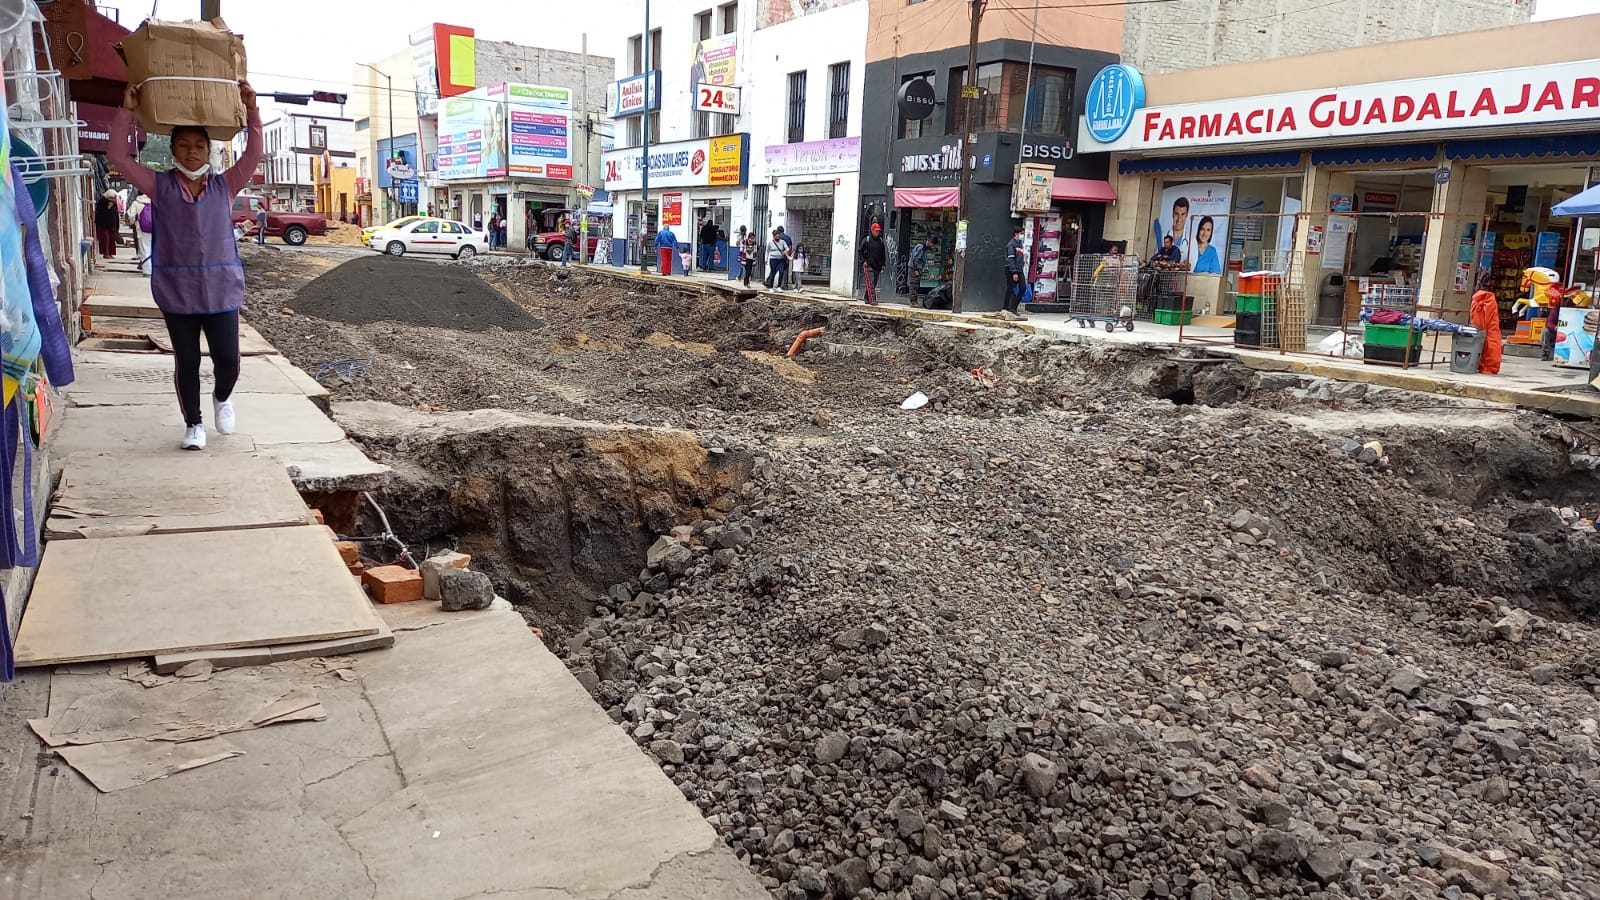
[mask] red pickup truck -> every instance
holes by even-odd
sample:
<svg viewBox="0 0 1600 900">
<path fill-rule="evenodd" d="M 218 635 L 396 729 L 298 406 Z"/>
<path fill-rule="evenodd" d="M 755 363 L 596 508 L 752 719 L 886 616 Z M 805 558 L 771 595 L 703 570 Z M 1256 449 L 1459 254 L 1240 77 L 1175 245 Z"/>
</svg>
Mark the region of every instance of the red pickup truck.
<svg viewBox="0 0 1600 900">
<path fill-rule="evenodd" d="M 233 222 L 247 233 L 252 233 L 258 224 L 257 219 L 258 212 L 265 207 L 267 211 L 267 236 L 281 236 L 285 243 L 295 246 L 304 245 L 308 235 L 324 235 L 327 231 L 327 222 L 321 214 L 273 211 L 265 198 L 255 195 L 238 195 L 233 202 Z"/>
<path fill-rule="evenodd" d="M 566 242 L 566 236 L 560 228 L 561 220 L 574 212 L 567 209 L 546 209 L 539 213 L 538 231 L 534 235 L 533 253 L 552 261 L 559 261 L 564 253 Z M 592 218 L 588 235 L 586 260 L 593 260 L 601 238 L 600 229 Z"/>
</svg>

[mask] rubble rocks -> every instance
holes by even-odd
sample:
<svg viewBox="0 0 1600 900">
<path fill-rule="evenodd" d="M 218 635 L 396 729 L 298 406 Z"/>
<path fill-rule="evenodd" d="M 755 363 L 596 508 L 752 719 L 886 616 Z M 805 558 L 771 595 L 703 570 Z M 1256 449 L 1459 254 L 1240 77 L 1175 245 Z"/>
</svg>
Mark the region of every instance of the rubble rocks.
<svg viewBox="0 0 1600 900">
<path fill-rule="evenodd" d="M 419 567 L 423 582 L 423 595 L 426 600 L 442 600 L 442 590 L 440 580 L 440 574 L 447 570 L 466 568 L 470 563 L 471 555 L 450 551 L 446 551 L 425 559 Z"/>
<path fill-rule="evenodd" d="M 1502 640 L 1512 643 L 1521 643 L 1534 617 L 1526 610 L 1516 609 L 1509 612 L 1497 621 L 1494 625 L 1495 634 Z"/>
<path fill-rule="evenodd" d="M 661 536 L 650 548 L 646 556 L 646 565 L 650 570 L 662 572 L 675 577 L 683 575 L 688 569 L 693 560 L 693 554 L 689 547 L 670 536 Z"/>
<path fill-rule="evenodd" d="M 1055 763 L 1035 753 L 1028 753 L 1021 761 L 1024 783 L 1029 794 L 1036 798 L 1046 798 L 1054 789 L 1059 777 L 1059 770 Z"/>
<path fill-rule="evenodd" d="M 480 610 L 488 609 L 494 600 L 494 588 L 488 576 L 481 572 L 469 569 L 449 568 L 439 573 L 442 608 L 447 611 Z"/>
</svg>

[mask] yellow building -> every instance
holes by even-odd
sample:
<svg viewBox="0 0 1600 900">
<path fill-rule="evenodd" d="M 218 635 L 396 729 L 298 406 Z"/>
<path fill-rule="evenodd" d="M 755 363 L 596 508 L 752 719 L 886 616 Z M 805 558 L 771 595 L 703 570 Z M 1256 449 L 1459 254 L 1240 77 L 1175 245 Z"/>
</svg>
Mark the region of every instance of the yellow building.
<svg viewBox="0 0 1600 900">
<path fill-rule="evenodd" d="M 330 220 L 348 220 L 356 211 L 356 169 L 350 166 L 343 160 L 335 164 L 330 154 L 325 151 L 312 168 L 315 192 L 315 212 L 322 214 Z"/>
</svg>

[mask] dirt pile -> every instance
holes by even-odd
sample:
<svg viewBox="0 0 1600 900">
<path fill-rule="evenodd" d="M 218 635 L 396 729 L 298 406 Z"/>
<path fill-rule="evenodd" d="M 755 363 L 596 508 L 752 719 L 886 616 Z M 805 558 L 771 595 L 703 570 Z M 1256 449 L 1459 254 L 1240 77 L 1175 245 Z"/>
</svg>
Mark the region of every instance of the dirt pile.
<svg viewBox="0 0 1600 900">
<path fill-rule="evenodd" d="M 1552 579 L 1530 578 L 1526 543 L 1458 504 L 1415 493 L 1380 463 L 1363 464 L 1323 437 L 1280 428 L 1249 411 L 1208 412 L 1147 402 L 1115 416 L 1078 410 L 993 421 L 914 414 L 840 430 L 813 447 L 773 452 L 768 488 L 729 523 L 702 530 L 685 578 L 668 591 L 637 583 L 611 592 L 651 594 L 590 625 L 571 645 L 571 663 L 623 727 L 649 750 L 781 897 L 1228 897 L 1477 895 L 1595 896 L 1600 868 L 1590 849 L 1600 840 L 1594 627 L 1538 618 L 1503 598 L 1563 591 Z"/>
<path fill-rule="evenodd" d="M 477 332 L 496 328 L 512 331 L 525 331 L 537 328 L 540 321 L 463 268 L 417 261 L 376 257 L 353 259 L 317 277 L 298 292 L 293 301 L 293 309 L 298 313 L 347 324 L 403 323 L 408 325 Z"/>
<path fill-rule="evenodd" d="M 1584 433 L 1542 417 L 1171 356 L 1174 352 L 889 322 L 834 308 L 714 297 L 536 266 L 470 266 L 545 324 L 535 331 L 475 333 L 419 326 L 360 327 L 276 312 L 295 287 L 253 266 L 252 322 L 302 365 L 352 355 L 372 362 L 334 395 L 451 410 L 489 407 L 610 422 L 687 427 L 758 474 L 754 494 L 672 488 L 683 445 L 617 456 L 587 438 L 553 438 L 513 428 L 461 435 L 350 426 L 376 456 L 405 467 L 393 498 L 409 540 L 470 542 L 501 563 L 495 583 L 591 593 L 552 610 L 573 637 L 556 645 L 575 673 L 782 898 L 1154 897 L 1600 897 L 1600 628 L 1600 545 L 1553 506 L 1600 513 L 1600 487 Z M 603 545 L 569 526 L 572 484 L 590 492 L 574 508 L 620 510 Z M 585 545 L 616 555 L 561 583 L 540 573 L 586 566 Z M 828 329 L 791 362 L 776 364 L 800 329 Z M 915 390 L 932 401 L 913 413 L 899 403 Z"/>
</svg>

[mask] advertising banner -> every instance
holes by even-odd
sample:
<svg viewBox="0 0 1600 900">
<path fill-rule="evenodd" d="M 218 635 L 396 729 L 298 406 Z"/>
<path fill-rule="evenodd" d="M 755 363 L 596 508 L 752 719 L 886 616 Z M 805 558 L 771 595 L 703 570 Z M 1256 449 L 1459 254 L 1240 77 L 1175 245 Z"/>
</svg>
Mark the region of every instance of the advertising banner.
<svg viewBox="0 0 1600 900">
<path fill-rule="evenodd" d="M 766 175 L 772 177 L 852 172 L 859 168 L 861 139 L 857 137 L 842 138 L 793 144 L 769 145 L 765 148 Z"/>
<path fill-rule="evenodd" d="M 1136 150 L 1335 138 L 1498 126 L 1582 122 L 1600 115 L 1600 80 L 1592 60 L 1560 63 L 1166 105 L 1120 102 L 1128 94 L 1117 95 L 1118 105 L 1098 103 L 1092 92 L 1090 110 L 1081 123 L 1079 146 L 1085 150 Z"/>
<path fill-rule="evenodd" d="M 652 187 L 694 187 L 745 184 L 748 177 L 748 136 L 742 133 L 705 139 L 651 145 L 649 157 L 650 180 Z M 604 187 L 609 191 L 640 190 L 645 162 L 641 147 L 634 147 L 607 152 L 603 158 Z"/>
<path fill-rule="evenodd" d="M 439 102 L 439 86 L 434 26 L 430 25 L 410 35 L 415 93 L 418 114 L 425 116 L 437 115 Z"/>
<path fill-rule="evenodd" d="M 730 33 L 696 42 L 694 59 L 692 65 L 703 76 L 698 79 L 698 83 L 723 86 L 736 84 L 737 56 L 737 34 Z M 691 82 L 697 81 L 691 76 Z"/>
<path fill-rule="evenodd" d="M 440 102 L 437 169 L 442 180 L 469 180 L 504 176 L 507 172 L 505 84 L 476 89 L 463 96 L 445 98 Z"/>
<path fill-rule="evenodd" d="M 608 103 L 613 117 L 623 117 L 641 114 L 647 111 L 654 111 L 660 109 L 660 72 L 658 70 L 619 80 L 608 86 Z"/>
<path fill-rule="evenodd" d="M 476 74 L 476 48 L 475 33 L 472 28 L 435 23 L 434 30 L 436 79 L 440 96 L 447 98 L 468 93 L 477 87 Z"/>
<path fill-rule="evenodd" d="M 1161 246 L 1166 235 L 1172 237 L 1187 271 L 1202 274 L 1224 274 L 1224 262 L 1221 248 L 1228 247 L 1228 218 L 1232 203 L 1232 184 L 1225 182 L 1199 182 L 1167 186 L 1162 193 L 1155 226 L 1157 248 Z"/>
<path fill-rule="evenodd" d="M 670 192 L 661 194 L 660 205 L 660 221 L 663 226 L 682 226 L 684 222 L 683 217 L 683 205 L 684 195 L 680 192 Z"/>
<path fill-rule="evenodd" d="M 508 144 L 508 170 L 510 174 L 555 179 L 571 179 L 573 175 L 571 140 L 571 90 L 566 88 L 523 84 L 508 84 L 506 88 L 509 127 Z"/>
</svg>

